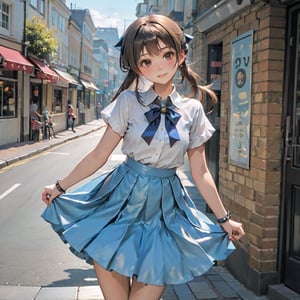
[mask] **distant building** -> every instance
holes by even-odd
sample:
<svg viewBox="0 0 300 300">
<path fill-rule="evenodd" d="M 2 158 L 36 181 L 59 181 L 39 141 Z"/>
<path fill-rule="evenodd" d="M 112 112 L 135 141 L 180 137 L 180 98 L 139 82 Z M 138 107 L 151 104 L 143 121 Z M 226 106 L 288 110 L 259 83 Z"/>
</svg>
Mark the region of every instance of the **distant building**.
<svg viewBox="0 0 300 300">
<path fill-rule="evenodd" d="M 81 61 L 80 72 L 79 76 L 83 89 L 78 92 L 78 100 L 77 107 L 79 103 L 82 100 L 86 113 L 85 120 L 88 121 L 94 118 L 95 106 L 97 101 L 96 92 L 98 89 L 94 82 L 94 75 L 98 73 L 96 70 L 100 68 L 99 64 L 95 58 L 93 54 L 93 39 L 96 29 L 88 9 L 71 9 L 71 17 L 76 23 L 80 30 L 82 34 L 80 48 L 81 46 Z"/>
<path fill-rule="evenodd" d="M 107 60 L 108 58 L 107 65 L 103 68 L 108 67 L 103 71 L 108 73 L 100 74 L 103 79 L 103 91 L 105 96 L 107 96 L 109 101 L 116 91 L 120 85 L 124 76 L 122 72 L 119 67 L 119 58 L 120 54 L 119 50 L 115 46 L 119 40 L 118 29 L 113 27 L 98 27 L 94 37 L 94 54 L 96 54 L 96 57 L 100 57 L 95 52 L 99 51 L 98 46 L 103 46 L 103 42 L 105 42 L 107 46 L 108 53 Z"/>
</svg>

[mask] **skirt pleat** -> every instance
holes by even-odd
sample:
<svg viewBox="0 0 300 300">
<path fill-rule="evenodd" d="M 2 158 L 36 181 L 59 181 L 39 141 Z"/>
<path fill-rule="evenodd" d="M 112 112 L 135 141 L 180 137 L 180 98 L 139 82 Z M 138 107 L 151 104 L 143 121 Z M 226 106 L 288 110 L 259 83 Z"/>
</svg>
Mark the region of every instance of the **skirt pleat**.
<svg viewBox="0 0 300 300">
<path fill-rule="evenodd" d="M 136 276 L 138 281 L 153 285 L 174 284 L 183 284 L 204 273 L 213 265 L 215 260 L 225 260 L 235 247 L 220 226 L 215 224 L 205 215 L 197 209 L 182 185 L 174 169 L 156 169 L 127 158 L 127 160 L 110 171 L 91 180 L 70 193 L 62 195 L 54 200 L 50 206 L 46 208 L 42 215 L 47 222 L 51 223 L 53 228 L 65 243 L 69 244 L 71 251 L 77 256 L 91 264 L 95 261 L 107 270 L 113 270 L 127 277 Z"/>
</svg>

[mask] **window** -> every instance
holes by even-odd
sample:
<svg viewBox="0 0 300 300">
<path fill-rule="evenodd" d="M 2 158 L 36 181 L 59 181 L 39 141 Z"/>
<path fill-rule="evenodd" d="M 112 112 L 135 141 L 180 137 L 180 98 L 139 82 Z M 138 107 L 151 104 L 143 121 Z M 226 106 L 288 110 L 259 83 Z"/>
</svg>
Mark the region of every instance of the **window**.
<svg viewBox="0 0 300 300">
<path fill-rule="evenodd" d="M 41 15 L 44 15 L 45 13 L 45 0 L 30 0 L 30 5 L 36 9 Z"/>
<path fill-rule="evenodd" d="M 45 13 L 45 0 L 40 0 L 39 5 L 39 10 L 40 14 L 44 15 Z"/>
<path fill-rule="evenodd" d="M 90 90 L 86 89 L 85 88 L 84 101 L 84 107 L 89 108 L 90 108 L 90 98 L 91 100 Z"/>
<path fill-rule="evenodd" d="M 61 15 L 53 8 L 51 12 L 51 22 L 53 26 L 58 28 L 61 32 L 63 32 L 65 31 L 66 23 L 65 18 Z"/>
<path fill-rule="evenodd" d="M 65 30 L 65 19 L 60 15 L 59 14 L 58 21 L 58 27 L 60 30 L 60 31 L 64 32 Z"/>
<path fill-rule="evenodd" d="M 16 88 L 16 82 L 4 80 L 0 79 L 0 118 L 11 117 L 15 117 L 16 115 L 16 92 L 15 94 Z"/>
<path fill-rule="evenodd" d="M 56 20 L 57 14 L 55 10 L 53 9 L 52 8 L 51 15 L 51 22 L 54 27 L 56 24 Z"/>
<path fill-rule="evenodd" d="M 38 0 L 30 0 L 30 5 L 34 7 L 35 8 L 37 8 L 38 4 Z"/>
<path fill-rule="evenodd" d="M 70 60 L 69 65 L 76 68 L 79 68 L 79 54 L 77 50 L 71 49 L 70 50 L 70 58 L 69 58 Z"/>
<path fill-rule="evenodd" d="M 56 51 L 57 58 L 61 59 L 61 46 L 62 45 L 58 44 Z"/>
<path fill-rule="evenodd" d="M 88 41 L 92 42 L 92 35 L 90 30 L 86 23 L 84 23 L 83 26 L 83 34 L 87 39 Z"/>
<path fill-rule="evenodd" d="M 173 10 L 174 10 L 175 5 L 174 1 L 175 2 L 174 0 L 170 0 L 168 3 L 168 8 L 170 12 Z"/>
<path fill-rule="evenodd" d="M 5 29 L 8 30 L 9 30 L 9 12 L 10 14 L 9 7 L 10 9 L 9 5 L 1 1 L 0 2 L 0 27 Z"/>
<path fill-rule="evenodd" d="M 62 90 L 60 89 L 55 89 L 54 92 L 54 96 L 52 104 L 52 111 L 55 113 L 59 113 L 63 112 L 62 97 L 63 97 Z"/>
</svg>

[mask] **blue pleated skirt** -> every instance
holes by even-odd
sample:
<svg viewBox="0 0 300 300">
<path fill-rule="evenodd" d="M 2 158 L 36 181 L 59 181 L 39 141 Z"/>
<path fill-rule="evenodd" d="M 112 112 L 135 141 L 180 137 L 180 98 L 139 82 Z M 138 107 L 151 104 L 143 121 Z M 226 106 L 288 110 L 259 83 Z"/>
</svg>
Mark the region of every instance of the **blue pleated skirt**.
<svg viewBox="0 0 300 300">
<path fill-rule="evenodd" d="M 158 169 L 144 165 L 128 158 L 111 171 L 100 176 L 86 183 L 74 191 L 60 196 L 43 212 L 42 217 L 49 222 L 65 243 L 69 244 L 71 251 L 77 256 L 84 259 L 91 264 L 95 261 L 107 270 L 113 270 L 127 277 L 136 276 L 138 281 L 153 285 L 180 284 L 187 282 L 204 273 L 212 266 L 215 260 L 225 260 L 235 247 L 220 226 L 215 224 L 196 208 L 176 174 L 176 169 Z"/>
</svg>

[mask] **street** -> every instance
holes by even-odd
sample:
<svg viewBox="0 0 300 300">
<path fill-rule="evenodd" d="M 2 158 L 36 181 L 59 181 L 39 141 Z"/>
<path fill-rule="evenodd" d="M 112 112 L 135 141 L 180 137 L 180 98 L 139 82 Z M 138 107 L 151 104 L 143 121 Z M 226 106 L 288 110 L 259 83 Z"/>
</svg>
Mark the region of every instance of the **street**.
<svg viewBox="0 0 300 300">
<path fill-rule="evenodd" d="M 96 144 L 103 133 L 103 129 L 94 133 L 53 148 L 48 151 L 1 170 L 0 197 L 0 234 L 1 238 L 0 251 L 0 285 L 45 286 L 61 286 L 88 285 L 97 284 L 92 267 L 74 256 L 53 231 L 50 226 L 40 216 L 45 206 L 41 199 L 41 194 L 44 186 L 53 183 L 59 178 L 63 177 L 81 159 L 84 154 Z M 103 168 L 108 170 L 119 158 L 119 150 L 115 150 L 117 154 L 112 156 L 112 160 Z"/>
<path fill-rule="evenodd" d="M 73 168 L 76 163 L 97 143 L 104 132 L 104 128 L 94 131 L 89 128 L 89 134 L 85 135 L 82 127 L 80 138 L 68 139 L 69 133 L 60 133 L 60 139 L 66 138 L 66 142 L 55 144 L 43 151 L 25 157 L 0 169 L 1 178 L 0 191 L 0 299 L 10 300 L 29 299 L 43 300 L 48 299 L 103 299 L 93 268 L 81 260 L 75 257 L 52 230 L 50 226 L 40 216 L 46 206 L 41 200 L 41 194 L 44 186 L 53 183 L 56 179 L 61 178 Z M 262 300 L 266 297 L 258 297 L 243 287 L 221 266 L 215 266 L 203 276 L 196 278 L 191 282 L 183 285 L 167 286 L 162 298 L 166 300 L 185 299 L 229 299 Z M 201 210 L 205 210 L 205 205 L 190 179 L 187 160 L 184 165 L 178 169 L 178 174 L 195 202 L 196 206 Z M 102 170 L 106 171 L 124 159 L 119 144 Z M 99 171 L 91 177 L 98 176 Z M 18 153 L 22 153 L 16 149 L 14 151 Z M 86 125 L 87 128 L 92 125 Z"/>
</svg>

